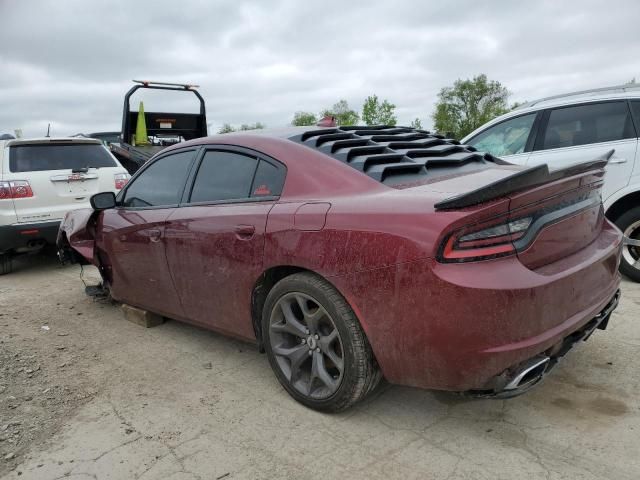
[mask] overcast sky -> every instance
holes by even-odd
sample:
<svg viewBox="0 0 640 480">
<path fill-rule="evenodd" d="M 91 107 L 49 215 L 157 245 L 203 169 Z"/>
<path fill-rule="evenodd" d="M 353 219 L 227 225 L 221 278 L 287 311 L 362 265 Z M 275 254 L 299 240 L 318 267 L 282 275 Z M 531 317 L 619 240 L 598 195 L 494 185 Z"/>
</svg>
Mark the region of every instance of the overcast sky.
<svg viewBox="0 0 640 480">
<path fill-rule="evenodd" d="M 564 92 L 623 83 L 640 75 L 640 1 L 461 2 L 393 1 L 207 1 L 70 1 L 0 0 L 0 133 L 22 128 L 25 136 L 43 135 L 50 121 L 53 135 L 120 129 L 123 96 L 135 78 L 200 84 L 212 133 L 223 123 L 239 124 L 259 121 L 273 127 L 287 126 L 296 110 L 317 112 L 344 97 L 358 112 L 366 95 L 374 93 L 396 104 L 399 123 L 406 124 L 418 116 L 427 129 L 432 125 L 430 117 L 439 88 L 483 72 L 504 84 L 512 93 L 511 102 Z M 176 94 L 172 107 L 193 109 L 191 96 Z M 167 110 L 168 104 L 152 98 L 145 100 L 145 110 Z"/>
</svg>

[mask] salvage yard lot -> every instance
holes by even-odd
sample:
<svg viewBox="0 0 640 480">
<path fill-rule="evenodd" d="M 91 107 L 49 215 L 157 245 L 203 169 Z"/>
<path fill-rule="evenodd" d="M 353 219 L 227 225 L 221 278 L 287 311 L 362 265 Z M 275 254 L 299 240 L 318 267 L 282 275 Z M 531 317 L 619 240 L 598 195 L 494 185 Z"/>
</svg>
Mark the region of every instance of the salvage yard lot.
<svg viewBox="0 0 640 480">
<path fill-rule="evenodd" d="M 373 397 L 342 414 L 326 415 L 304 408 L 289 397 L 272 374 L 266 358 L 252 346 L 191 326 L 172 321 L 148 330 L 125 320 L 119 307 L 85 296 L 78 266 L 58 266 L 54 257 L 41 255 L 17 259 L 15 273 L 0 278 L 0 477 L 10 479 L 190 479 L 319 478 L 578 479 L 640 479 L 640 377 L 636 368 L 640 351 L 640 285 L 623 281 L 623 298 L 605 333 L 598 330 L 590 340 L 572 351 L 539 388 L 521 397 L 506 401 L 465 399 L 456 395 L 383 385 Z M 85 268 L 85 277 L 90 283 L 97 278 L 94 268 Z"/>
</svg>

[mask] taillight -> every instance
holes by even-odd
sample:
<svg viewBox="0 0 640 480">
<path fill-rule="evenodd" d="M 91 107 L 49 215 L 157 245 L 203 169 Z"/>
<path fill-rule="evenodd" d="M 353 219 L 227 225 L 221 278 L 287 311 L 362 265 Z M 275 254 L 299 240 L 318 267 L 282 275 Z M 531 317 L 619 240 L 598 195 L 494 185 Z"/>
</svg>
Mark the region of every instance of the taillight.
<svg viewBox="0 0 640 480">
<path fill-rule="evenodd" d="M 0 199 L 15 199 L 33 197 L 33 192 L 31 187 L 28 181 L 24 180 L 13 180 L 11 181 L 0 181 Z"/>
<path fill-rule="evenodd" d="M 115 189 L 121 190 L 127 183 L 131 176 L 127 173 L 118 173 L 114 175 L 115 187 Z"/>
<path fill-rule="evenodd" d="M 514 254 L 517 250 L 512 243 L 524 236 L 532 221 L 532 216 L 514 220 L 489 226 L 479 225 L 464 228 L 451 234 L 445 242 L 441 251 L 441 260 L 445 262 L 460 262 L 481 260 Z"/>
</svg>

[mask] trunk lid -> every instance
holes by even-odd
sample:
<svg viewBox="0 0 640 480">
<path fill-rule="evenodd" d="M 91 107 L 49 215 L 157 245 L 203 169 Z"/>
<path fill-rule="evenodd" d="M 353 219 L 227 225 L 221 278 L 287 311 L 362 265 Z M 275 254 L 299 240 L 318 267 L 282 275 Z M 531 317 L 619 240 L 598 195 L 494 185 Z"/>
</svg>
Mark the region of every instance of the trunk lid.
<svg viewBox="0 0 640 480">
<path fill-rule="evenodd" d="M 521 193 L 510 195 L 510 218 L 515 219 L 530 215 L 534 218 L 525 236 L 514 242 L 518 257 L 523 264 L 533 270 L 559 260 L 583 249 L 593 242 L 601 233 L 605 220 L 601 197 L 604 173 L 604 164 L 599 169 L 589 170 L 562 178 Z"/>
</svg>

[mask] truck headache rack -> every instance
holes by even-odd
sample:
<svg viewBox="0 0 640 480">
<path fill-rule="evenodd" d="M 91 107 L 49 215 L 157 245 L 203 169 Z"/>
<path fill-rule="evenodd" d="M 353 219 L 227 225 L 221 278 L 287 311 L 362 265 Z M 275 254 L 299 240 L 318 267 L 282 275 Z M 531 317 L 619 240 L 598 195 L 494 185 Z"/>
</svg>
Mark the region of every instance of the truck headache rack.
<svg viewBox="0 0 640 480">
<path fill-rule="evenodd" d="M 132 174 L 154 155 L 166 147 L 184 140 L 189 140 L 207 136 L 207 127 L 205 101 L 197 90 L 198 85 L 161 82 L 146 80 L 132 80 L 136 84 L 125 94 L 122 121 L 122 129 L 117 134 L 119 141 L 107 137 L 111 151 L 126 169 Z M 166 90 L 195 95 L 199 102 L 199 113 L 185 113 L 145 111 L 144 115 L 147 134 L 153 140 L 151 144 L 142 143 L 137 146 L 134 142 L 134 138 L 139 112 L 131 110 L 130 98 L 138 89 L 147 89 Z"/>
<path fill-rule="evenodd" d="M 122 143 L 131 143 L 137 122 L 138 112 L 131 110 L 130 97 L 139 89 L 150 89 L 189 92 L 196 96 L 200 104 L 199 113 L 144 112 L 148 135 L 157 137 L 166 136 L 179 136 L 187 140 L 207 136 L 205 101 L 196 89 L 198 85 L 179 84 L 141 80 L 133 80 L 136 84 L 126 94 L 124 100 L 122 131 Z"/>
<path fill-rule="evenodd" d="M 416 182 L 426 177 L 433 178 L 458 173 L 486 168 L 490 163 L 506 163 L 487 154 L 478 153 L 474 147 L 462 145 L 457 141 L 425 130 L 408 127 L 382 126 L 343 126 L 334 128 L 310 130 L 289 139 L 316 149 L 361 171 L 379 182 L 391 185 Z"/>
</svg>

